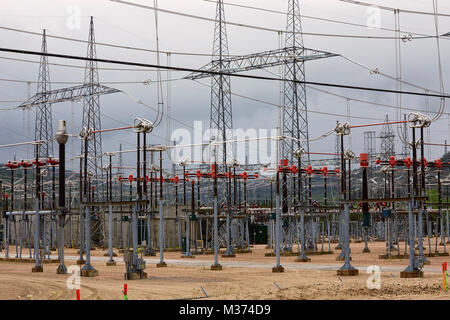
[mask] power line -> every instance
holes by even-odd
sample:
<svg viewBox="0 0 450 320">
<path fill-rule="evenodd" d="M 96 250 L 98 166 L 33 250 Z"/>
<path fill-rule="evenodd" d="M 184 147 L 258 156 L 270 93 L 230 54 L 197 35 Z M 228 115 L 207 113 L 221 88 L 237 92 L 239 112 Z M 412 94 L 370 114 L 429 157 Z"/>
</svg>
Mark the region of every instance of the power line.
<svg viewBox="0 0 450 320">
<path fill-rule="evenodd" d="M 2 52 L 14 53 L 19 54 L 41 56 L 43 55 L 49 57 L 87 61 L 92 61 L 102 63 L 106 63 L 141 67 L 156 68 L 194 73 L 203 73 L 211 75 L 227 75 L 238 78 L 255 79 L 259 80 L 291 82 L 300 84 L 320 86 L 341 88 L 344 89 L 359 90 L 377 92 L 422 96 L 442 98 L 450 98 L 450 95 L 438 94 L 434 94 L 417 92 L 393 90 L 348 85 L 343 85 L 331 83 L 304 81 L 283 79 L 271 77 L 267 77 L 251 75 L 228 73 L 220 71 L 215 71 L 195 69 L 183 67 L 176 67 L 150 64 L 133 62 L 107 59 L 91 58 L 70 55 L 49 53 L 45 53 L 34 51 L 6 48 L 0 48 L 1 53 Z"/>
<path fill-rule="evenodd" d="M 367 25 L 355 23 L 339 20 L 319 17 L 300 14 L 301 19 L 308 19 L 328 22 L 347 25 L 351 26 L 362 27 L 368 29 L 374 29 L 367 26 Z M 272 13 L 286 15 L 286 12 L 270 9 L 246 5 L 223 2 L 224 5 L 255 10 L 259 11 Z M 430 37 L 435 37 L 429 35 L 420 33 L 403 30 L 403 32 L 414 35 Z M 374 30 L 395 31 L 396 30 L 389 28 L 381 27 Z M 216 3 L 216 0 L 200 0 L 205 2 Z"/>
<path fill-rule="evenodd" d="M 240 94 L 233 92 L 231 92 L 232 95 L 246 99 L 252 101 L 272 106 L 279 108 L 280 107 L 278 104 L 265 101 Z M 308 113 L 313 113 L 322 115 L 333 116 L 342 117 L 346 117 L 345 115 L 333 113 L 317 111 L 312 110 L 308 110 Z M 354 116 L 350 116 L 350 118 L 368 120 L 383 120 L 379 118 L 364 117 Z M 211 86 L 205 83 L 199 82 L 201 81 L 193 80 L 196 82 L 204 86 L 211 87 Z"/>
<path fill-rule="evenodd" d="M 352 0 L 339 0 L 339 1 L 352 4 L 369 7 L 375 7 L 382 10 L 395 12 L 396 11 L 406 13 L 414 14 L 427 15 L 445 17 L 450 17 L 450 14 L 437 13 L 420 11 L 411 10 L 395 8 L 373 4 Z"/>
<path fill-rule="evenodd" d="M 247 24 L 232 22 L 228 21 L 224 21 L 225 24 L 230 25 L 252 29 L 261 31 L 265 31 L 278 33 L 282 33 L 297 34 L 307 36 L 320 36 L 327 37 L 346 38 L 369 39 L 386 40 L 403 39 L 403 37 L 380 36 L 358 35 L 333 34 L 329 33 L 322 33 L 300 32 L 292 32 L 265 27 Z M 201 16 L 174 11 L 165 9 L 157 8 L 145 5 L 130 2 L 119 0 L 109 0 L 109 1 L 140 8 L 145 9 L 154 10 L 166 13 L 195 19 L 212 22 L 216 22 L 216 19 Z"/>
</svg>

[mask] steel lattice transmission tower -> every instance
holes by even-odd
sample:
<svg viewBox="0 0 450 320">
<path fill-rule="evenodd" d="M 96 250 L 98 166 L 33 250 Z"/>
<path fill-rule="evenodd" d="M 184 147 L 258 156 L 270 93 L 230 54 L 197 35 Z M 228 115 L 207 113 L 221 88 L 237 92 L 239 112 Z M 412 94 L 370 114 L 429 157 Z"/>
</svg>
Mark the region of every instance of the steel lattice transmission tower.
<svg viewBox="0 0 450 320">
<path fill-rule="evenodd" d="M 376 156 L 376 132 L 374 131 L 368 131 L 364 132 L 364 152 L 368 154 L 371 159 Z"/>
<path fill-rule="evenodd" d="M 101 129 L 100 110 L 100 96 L 95 94 L 96 86 L 99 86 L 98 66 L 96 61 L 88 60 L 86 64 L 84 84 L 88 86 L 88 93 L 89 95 L 83 98 L 83 104 L 82 127 L 87 129 L 96 131 Z M 92 178 L 91 182 L 94 187 L 95 185 L 97 198 L 101 193 L 98 187 L 103 179 L 102 166 L 102 144 L 101 133 L 94 133 L 92 140 L 87 139 L 81 141 L 81 153 L 85 154 L 85 143 L 87 143 L 87 166 L 88 173 L 92 174 Z M 87 53 L 87 57 L 91 59 L 97 59 L 94 28 L 93 17 L 91 17 Z"/>
<path fill-rule="evenodd" d="M 217 131 L 216 141 L 227 141 L 227 131 L 230 132 L 233 127 L 232 122 L 231 87 L 230 75 L 213 75 L 211 81 L 212 86 L 211 91 L 210 128 Z M 212 68 L 219 70 L 229 68 L 230 63 L 223 59 L 229 55 L 228 46 L 228 41 L 225 22 L 225 14 L 223 0 L 217 0 L 216 19 L 214 35 L 213 54 Z M 224 164 L 232 160 L 233 154 L 232 148 L 226 144 L 222 144 L 216 148 L 217 156 L 217 163 Z M 223 165 L 219 165 L 219 168 L 223 168 Z"/>
<path fill-rule="evenodd" d="M 394 145 L 395 136 L 394 132 L 390 124 L 385 124 L 383 127 L 379 137 L 381 139 L 380 150 L 380 156 L 382 160 L 388 160 L 391 155 L 395 155 L 395 143 Z M 387 114 L 386 117 L 385 121 L 389 123 L 389 119 Z"/>
<path fill-rule="evenodd" d="M 52 118 L 52 112 L 51 103 L 43 103 L 36 106 L 35 132 L 35 141 L 47 141 L 41 145 L 39 149 L 39 157 L 45 159 L 53 155 L 53 141 Z M 39 74 L 37 88 L 37 101 L 40 102 L 48 101 L 47 93 L 50 91 L 50 80 L 48 58 L 47 56 L 42 55 L 40 60 Z M 47 53 L 47 47 L 46 30 L 43 30 L 43 37 L 41 53 Z"/>
<path fill-rule="evenodd" d="M 305 85 L 289 81 L 284 81 L 284 106 L 282 123 L 283 129 L 283 136 L 293 137 L 302 141 L 295 141 L 291 139 L 284 139 L 282 146 L 282 157 L 292 163 L 294 158 L 293 153 L 297 148 L 302 148 L 309 153 L 309 141 L 307 108 L 306 97 L 306 89 Z M 285 46 L 293 51 L 294 56 L 301 56 L 305 54 L 304 44 L 303 40 L 299 1 L 297 0 L 289 0 L 287 19 Z M 285 80 L 305 81 L 305 62 L 294 58 L 292 62 L 285 64 L 284 73 Z M 304 161 L 310 161 L 310 155 L 306 153 Z"/>
</svg>

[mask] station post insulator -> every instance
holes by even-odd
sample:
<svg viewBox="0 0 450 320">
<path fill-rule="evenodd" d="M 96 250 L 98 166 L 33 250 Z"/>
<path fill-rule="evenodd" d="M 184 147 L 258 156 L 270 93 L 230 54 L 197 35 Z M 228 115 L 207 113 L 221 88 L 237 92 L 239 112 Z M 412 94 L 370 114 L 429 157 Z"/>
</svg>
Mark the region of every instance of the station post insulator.
<svg viewBox="0 0 450 320">
<path fill-rule="evenodd" d="M 296 165 L 293 165 L 290 169 L 290 170 L 294 175 L 298 173 L 299 170 L 298 169 Z"/>
<path fill-rule="evenodd" d="M 325 177 L 328 175 L 328 170 L 327 166 L 324 166 L 324 167 L 320 169 L 320 170 Z"/>
<path fill-rule="evenodd" d="M 311 165 L 310 165 L 305 169 L 308 175 L 311 176 L 314 172 L 314 171 Z"/>
<path fill-rule="evenodd" d="M 134 132 L 139 133 L 149 133 L 153 131 L 154 126 L 152 122 L 146 119 L 137 117 L 133 119 L 133 128 Z"/>
<path fill-rule="evenodd" d="M 240 163 L 235 159 L 231 161 L 229 166 L 233 168 L 236 168 L 240 166 Z"/>
<path fill-rule="evenodd" d="M 200 180 L 201 176 L 202 178 L 202 174 L 199 168 L 196 172 L 196 174 L 195 174 L 198 180 Z"/>
<path fill-rule="evenodd" d="M 417 139 L 415 142 L 412 140 L 409 142 L 408 143 L 409 148 L 412 149 L 413 149 L 415 143 L 415 148 L 417 149 L 421 149 L 421 139 Z"/>
<path fill-rule="evenodd" d="M 249 179 L 248 178 L 248 174 L 245 170 L 242 174 L 242 178 L 245 180 Z"/>
<path fill-rule="evenodd" d="M 77 139 L 83 140 L 87 139 L 88 135 L 88 131 L 86 127 L 83 127 L 80 131 L 77 136 L 79 138 Z"/>
<path fill-rule="evenodd" d="M 66 121 L 64 120 L 58 120 L 58 130 L 55 137 L 59 145 L 60 144 L 66 144 L 67 141 L 69 137 L 66 130 Z"/>
<path fill-rule="evenodd" d="M 123 180 L 122 176 L 119 176 L 118 179 L 119 183 L 120 182 Z"/>
<path fill-rule="evenodd" d="M 134 178 L 132 174 L 130 174 L 128 178 L 128 180 L 130 183 L 131 184 L 134 180 Z"/>
<path fill-rule="evenodd" d="M 430 118 L 426 115 L 420 113 L 414 112 L 412 112 L 408 114 L 408 126 L 411 128 L 426 128 L 430 126 L 431 122 Z"/>
<path fill-rule="evenodd" d="M 180 183 L 179 182 L 179 177 L 177 175 L 173 178 L 174 180 L 172 181 L 176 184 Z"/>
<path fill-rule="evenodd" d="M 102 169 L 105 171 L 109 171 L 110 167 L 111 169 L 111 164 L 109 163 L 105 165 L 104 165 Z"/>
<path fill-rule="evenodd" d="M 183 167 L 187 166 L 190 162 L 190 159 L 186 157 L 182 159 L 179 163 L 179 165 L 183 166 Z"/>
<path fill-rule="evenodd" d="M 350 125 L 351 124 L 347 123 L 338 122 L 334 130 L 334 133 L 339 136 L 344 135 L 349 135 L 351 130 Z"/>
<path fill-rule="evenodd" d="M 437 169 L 437 170 L 441 170 L 441 169 L 443 165 L 442 160 L 439 158 L 435 160 L 435 165 Z"/>
<path fill-rule="evenodd" d="M 404 163 L 407 168 L 409 169 L 412 165 L 412 161 L 410 157 L 408 157 L 404 159 Z"/>
<path fill-rule="evenodd" d="M 360 156 L 360 166 L 363 167 L 369 167 L 369 157 L 368 153 L 361 153 Z"/>
<path fill-rule="evenodd" d="M 377 165 L 380 165 L 382 161 L 381 160 L 380 158 L 377 158 L 375 162 Z"/>
<path fill-rule="evenodd" d="M 348 160 L 354 159 L 356 156 L 354 152 L 350 150 L 346 150 L 344 153 L 345 158 Z"/>
<path fill-rule="evenodd" d="M 296 149 L 293 153 L 294 157 L 299 158 L 303 157 L 306 153 L 306 152 L 303 148 L 300 148 Z"/>
<path fill-rule="evenodd" d="M 395 158 L 395 156 L 390 156 L 389 161 L 389 163 L 392 168 L 396 166 L 395 165 L 397 164 L 397 162 Z"/>
</svg>

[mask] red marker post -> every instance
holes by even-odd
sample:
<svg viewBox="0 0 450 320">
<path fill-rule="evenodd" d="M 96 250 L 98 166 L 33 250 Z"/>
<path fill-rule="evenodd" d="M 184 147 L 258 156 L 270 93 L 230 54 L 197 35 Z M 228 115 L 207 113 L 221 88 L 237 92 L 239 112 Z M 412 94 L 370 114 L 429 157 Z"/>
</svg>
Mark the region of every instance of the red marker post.
<svg viewBox="0 0 450 320">
<path fill-rule="evenodd" d="M 124 288 L 123 292 L 124 296 L 124 300 L 128 300 L 127 295 L 127 284 L 124 284 Z"/>
<path fill-rule="evenodd" d="M 445 262 L 442 264 L 443 272 L 443 288 L 446 292 L 447 288 L 447 262 Z"/>
<path fill-rule="evenodd" d="M 77 289 L 76 292 L 76 300 L 81 300 L 80 297 L 80 289 Z"/>
</svg>

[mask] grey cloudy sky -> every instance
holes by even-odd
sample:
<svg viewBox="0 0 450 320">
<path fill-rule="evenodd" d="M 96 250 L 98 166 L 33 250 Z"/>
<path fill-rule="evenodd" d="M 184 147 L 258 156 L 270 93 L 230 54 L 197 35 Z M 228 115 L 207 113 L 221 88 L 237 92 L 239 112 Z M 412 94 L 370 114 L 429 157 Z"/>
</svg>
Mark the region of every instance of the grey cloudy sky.
<svg viewBox="0 0 450 320">
<path fill-rule="evenodd" d="M 104 0 L 2 0 L 0 4 L 0 26 L 40 32 L 45 28 L 50 35 L 87 39 L 90 16 L 94 16 L 97 42 L 156 49 L 154 12 Z M 305 47 L 337 53 L 391 75 L 395 75 L 395 40 L 353 39 L 304 35 Z M 159 37 L 161 50 L 184 52 L 211 53 L 214 27 L 212 22 L 159 13 Z M 396 82 L 373 74 L 341 57 L 306 63 L 306 80 L 396 89 Z M 435 90 L 439 90 L 437 47 L 435 38 L 402 42 L 402 75 L 404 80 Z M 171 82 L 171 104 L 173 117 L 191 125 L 196 120 L 204 120 L 204 128 L 209 125 L 210 89 L 190 80 L 180 80 Z M 313 111 L 343 114 L 339 117 L 309 112 L 310 137 L 315 137 L 333 128 L 337 120 L 345 120 L 346 100 L 308 89 L 308 108 Z M 103 129 L 131 123 L 135 115 L 153 120 L 155 112 L 136 103 L 124 94 L 101 97 Z M 300 0 L 303 15 L 340 20 L 365 25 L 370 17 L 366 8 L 333 0 Z M 234 128 L 277 128 L 277 107 L 233 96 Z M 274 32 L 261 31 L 227 25 L 230 54 L 245 54 L 279 48 L 278 35 Z M 286 27 L 286 15 L 226 6 L 226 20 L 282 30 Z M 267 81 L 232 78 L 232 92 L 277 104 L 279 100 L 279 84 Z M 22 110 L 0 112 L 0 144 L 27 141 L 27 117 L 23 120 Z M 319 21 L 305 18 L 302 23 L 304 32 L 363 35 L 394 36 L 393 32 Z M 5 60 L 0 58 L 0 79 L 37 81 L 39 64 Z M 216 4 L 201 0 L 159 0 L 159 7 L 191 14 L 214 18 Z M 387 113 L 391 119 L 396 119 L 397 110 L 353 102 L 350 107 L 352 116 L 367 117 L 372 119 L 352 119 L 352 124 L 362 124 L 382 119 Z M 97 46 L 97 57 L 148 63 L 156 63 L 156 54 Z M 58 119 L 66 119 L 73 134 L 80 131 L 82 104 L 62 103 L 53 106 L 54 128 Z M 41 37 L 0 30 L 1 47 L 40 50 Z M 435 31 L 433 16 L 405 14 L 400 15 L 402 30 L 432 35 Z M 129 72 L 100 70 L 100 82 L 156 80 L 156 72 Z M 154 83 L 148 86 L 140 84 L 110 84 L 155 107 L 157 88 Z M 120 142 L 126 150 L 135 146 L 135 137 L 130 131 L 103 135 L 103 151 L 117 150 Z M 26 100 L 28 93 L 26 84 L 0 81 L 0 101 Z M 86 44 L 49 38 L 48 52 L 81 55 L 86 55 Z M 395 105 L 395 95 L 327 88 L 332 92 L 350 97 Z M 375 1 L 369 3 L 414 10 L 432 11 L 432 0 Z M 83 82 L 84 70 L 51 66 L 51 81 Z M 282 11 L 287 11 L 287 0 L 228 0 L 228 2 Z M 449 120 L 446 114 L 431 127 L 431 142 L 442 142 L 449 137 Z M 171 65 L 198 68 L 208 63 L 211 57 L 191 57 L 172 55 Z M 448 77 L 449 66 L 447 57 L 450 51 L 450 40 L 440 40 L 445 89 L 450 92 Z M 27 157 L 27 148 L 0 149 L 0 161 Z M 82 12 L 80 29 L 68 29 L 69 9 L 75 5 Z M 328 152 L 334 150 L 334 135 L 325 140 L 311 144 L 311 151 Z M 422 97 L 403 96 L 403 105 L 425 110 L 426 99 Z M 355 153 L 363 152 L 363 130 L 354 133 L 352 140 Z M 381 27 L 394 28 L 393 12 L 381 11 Z M 164 143 L 165 127 L 161 126 L 154 133 L 151 143 Z M 440 34 L 450 31 L 450 18 L 444 17 L 439 19 Z M 72 139 L 68 147 L 69 152 L 79 153 L 79 141 Z M 38 57 L 22 56 L 0 53 L 0 57 L 11 57 L 38 61 Z M 450 4 L 441 0 L 439 10 L 444 13 L 450 13 Z M 50 58 L 50 63 L 67 63 L 80 66 L 82 63 Z M 438 110 L 439 99 L 429 99 L 430 110 Z M 433 159 L 443 154 L 443 148 L 433 148 L 431 154 Z M 153 0 L 129 0 L 138 3 L 153 6 Z M 182 78 L 186 73 L 172 72 L 170 79 Z M 134 154 L 125 157 L 125 164 L 134 164 Z M 34 137 L 34 110 L 30 116 L 31 132 Z M 1 102 L 0 108 L 14 107 L 18 104 Z M 271 76 L 267 71 L 258 71 L 251 74 Z M 51 88 L 60 88 L 68 85 L 54 83 Z M 181 127 L 178 123 L 171 121 L 172 128 Z M 31 95 L 36 92 L 36 85 L 31 85 Z M 166 64 L 166 56 L 161 54 L 162 64 Z M 415 91 L 415 88 L 403 86 L 405 90 Z M 115 67 L 101 63 L 100 67 Z M 271 68 L 271 72 L 278 72 L 278 68 Z"/>
</svg>

